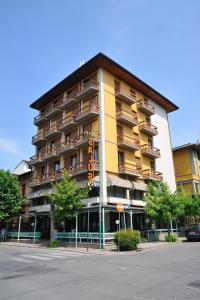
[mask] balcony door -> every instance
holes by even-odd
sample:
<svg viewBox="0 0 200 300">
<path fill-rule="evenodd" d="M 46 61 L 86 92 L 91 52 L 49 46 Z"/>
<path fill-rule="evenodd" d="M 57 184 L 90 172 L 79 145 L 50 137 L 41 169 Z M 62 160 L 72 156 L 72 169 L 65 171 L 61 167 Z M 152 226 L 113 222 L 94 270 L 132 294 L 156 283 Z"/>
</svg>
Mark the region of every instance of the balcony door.
<svg viewBox="0 0 200 300">
<path fill-rule="evenodd" d="M 116 113 L 119 111 L 121 111 L 121 104 L 118 102 L 116 102 Z"/>
<path fill-rule="evenodd" d="M 119 137 L 123 135 L 123 130 L 122 126 L 117 125 L 117 136 L 119 136 Z"/>
<path fill-rule="evenodd" d="M 118 162 L 119 164 L 124 163 L 124 153 L 120 151 L 118 153 Z"/>
</svg>

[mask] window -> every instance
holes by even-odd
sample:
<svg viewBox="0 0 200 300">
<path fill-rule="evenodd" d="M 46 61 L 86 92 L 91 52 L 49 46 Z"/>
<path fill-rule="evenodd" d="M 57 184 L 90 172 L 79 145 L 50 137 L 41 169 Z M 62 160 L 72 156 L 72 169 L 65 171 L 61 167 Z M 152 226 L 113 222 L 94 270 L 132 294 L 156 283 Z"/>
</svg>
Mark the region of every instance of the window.
<svg viewBox="0 0 200 300">
<path fill-rule="evenodd" d="M 143 196 L 144 192 L 139 190 L 130 190 L 130 194 L 129 192 L 130 198 L 132 200 L 143 200 Z"/>
<path fill-rule="evenodd" d="M 60 167 L 60 162 L 58 161 L 59 162 L 55 162 L 54 165 L 54 172 L 55 172 L 59 171 Z"/>
<path fill-rule="evenodd" d="M 155 170 L 155 163 L 156 162 L 152 161 L 150 163 L 150 168 L 153 173 Z"/>
<path fill-rule="evenodd" d="M 94 157 L 94 160 L 98 160 L 98 147 L 95 147 L 94 150 L 94 155 L 93 153 Z"/>
<path fill-rule="evenodd" d="M 68 144 L 70 143 L 71 135 L 72 134 L 66 134 L 65 139 L 65 143 Z"/>
<path fill-rule="evenodd" d="M 198 193 L 199 191 L 199 183 L 197 182 L 195 182 L 195 192 Z"/>
<path fill-rule="evenodd" d="M 53 150 L 55 146 L 55 141 L 51 141 L 50 144 L 50 150 Z"/>
<path fill-rule="evenodd" d="M 148 145 L 153 146 L 153 139 L 149 137 L 148 140 Z"/>
<path fill-rule="evenodd" d="M 123 163 L 124 161 L 124 153 L 119 151 L 118 154 L 118 161 L 119 163 Z"/>
<path fill-rule="evenodd" d="M 25 197 L 26 189 L 26 184 L 24 184 L 23 183 L 21 192 L 23 197 Z"/>
<path fill-rule="evenodd" d="M 77 162 L 77 156 L 71 156 L 71 166 L 74 167 L 76 166 Z"/>
<path fill-rule="evenodd" d="M 44 176 L 46 171 L 46 169 L 44 165 L 41 169 L 41 176 Z"/>
</svg>

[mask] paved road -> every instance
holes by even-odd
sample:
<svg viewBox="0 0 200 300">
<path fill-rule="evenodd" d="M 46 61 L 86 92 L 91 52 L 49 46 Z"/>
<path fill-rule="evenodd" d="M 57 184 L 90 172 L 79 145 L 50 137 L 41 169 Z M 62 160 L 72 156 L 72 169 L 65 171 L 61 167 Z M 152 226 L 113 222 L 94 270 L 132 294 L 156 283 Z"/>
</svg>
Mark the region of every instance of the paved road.
<svg viewBox="0 0 200 300">
<path fill-rule="evenodd" d="M 156 300 L 200 299 L 200 243 L 182 243 L 182 244 L 134 253 L 114 255 L 103 255 L 68 252 L 63 252 L 56 250 L 24 248 L 0 245 L 0 300 L 44 300 L 98 300 L 103 299 L 116 300 L 139 299 Z"/>
</svg>

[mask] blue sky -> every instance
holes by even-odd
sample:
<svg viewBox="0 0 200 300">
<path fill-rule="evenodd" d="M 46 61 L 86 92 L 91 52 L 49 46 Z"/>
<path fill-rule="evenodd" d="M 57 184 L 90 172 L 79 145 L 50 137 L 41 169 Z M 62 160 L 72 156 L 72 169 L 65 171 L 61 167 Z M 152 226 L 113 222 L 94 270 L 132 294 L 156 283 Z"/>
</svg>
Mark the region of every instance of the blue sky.
<svg viewBox="0 0 200 300">
<path fill-rule="evenodd" d="M 31 137 L 35 134 L 36 130 L 33 125 L 33 117 L 38 113 L 28 107 L 32 102 L 78 67 L 81 59 L 86 61 L 99 52 L 103 52 L 122 65 L 170 99 L 180 107 L 179 111 L 171 113 L 169 117 L 172 140 L 174 146 L 200 139 L 200 124 L 199 120 L 200 112 L 200 97 L 198 93 L 200 85 L 200 0 L 194 0 L 103 0 L 99 1 L 95 0 L 29 0 L 11 0 L 5 1 L 1 0 L 0 5 L 0 110 L 1 114 L 0 131 L 0 168 L 13 169 L 21 159 L 27 159 L 34 154 L 34 148 L 31 144 Z"/>
</svg>

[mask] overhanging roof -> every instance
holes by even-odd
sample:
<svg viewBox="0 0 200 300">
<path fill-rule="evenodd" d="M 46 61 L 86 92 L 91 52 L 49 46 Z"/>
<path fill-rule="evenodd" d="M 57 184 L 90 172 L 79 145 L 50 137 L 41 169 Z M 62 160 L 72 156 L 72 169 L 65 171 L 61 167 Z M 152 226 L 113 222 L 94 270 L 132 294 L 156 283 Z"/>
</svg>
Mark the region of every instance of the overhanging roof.
<svg viewBox="0 0 200 300">
<path fill-rule="evenodd" d="M 153 100 L 157 103 L 165 108 L 167 112 L 171 112 L 177 110 L 179 106 L 177 106 L 164 96 L 162 95 L 150 86 L 137 77 L 126 69 L 108 57 L 104 54 L 100 52 L 64 79 L 38 99 L 29 106 L 35 109 L 40 109 L 50 101 L 57 97 L 68 89 L 70 89 L 73 85 L 82 80 L 89 75 L 98 69 L 102 68 L 110 72 L 115 76 L 123 80 L 135 88 L 140 91 L 147 97 Z"/>
<path fill-rule="evenodd" d="M 200 153 L 200 141 L 195 142 L 197 143 L 189 143 L 179 146 L 173 148 L 173 152 L 175 152 L 183 149 L 190 148 Z"/>
</svg>

